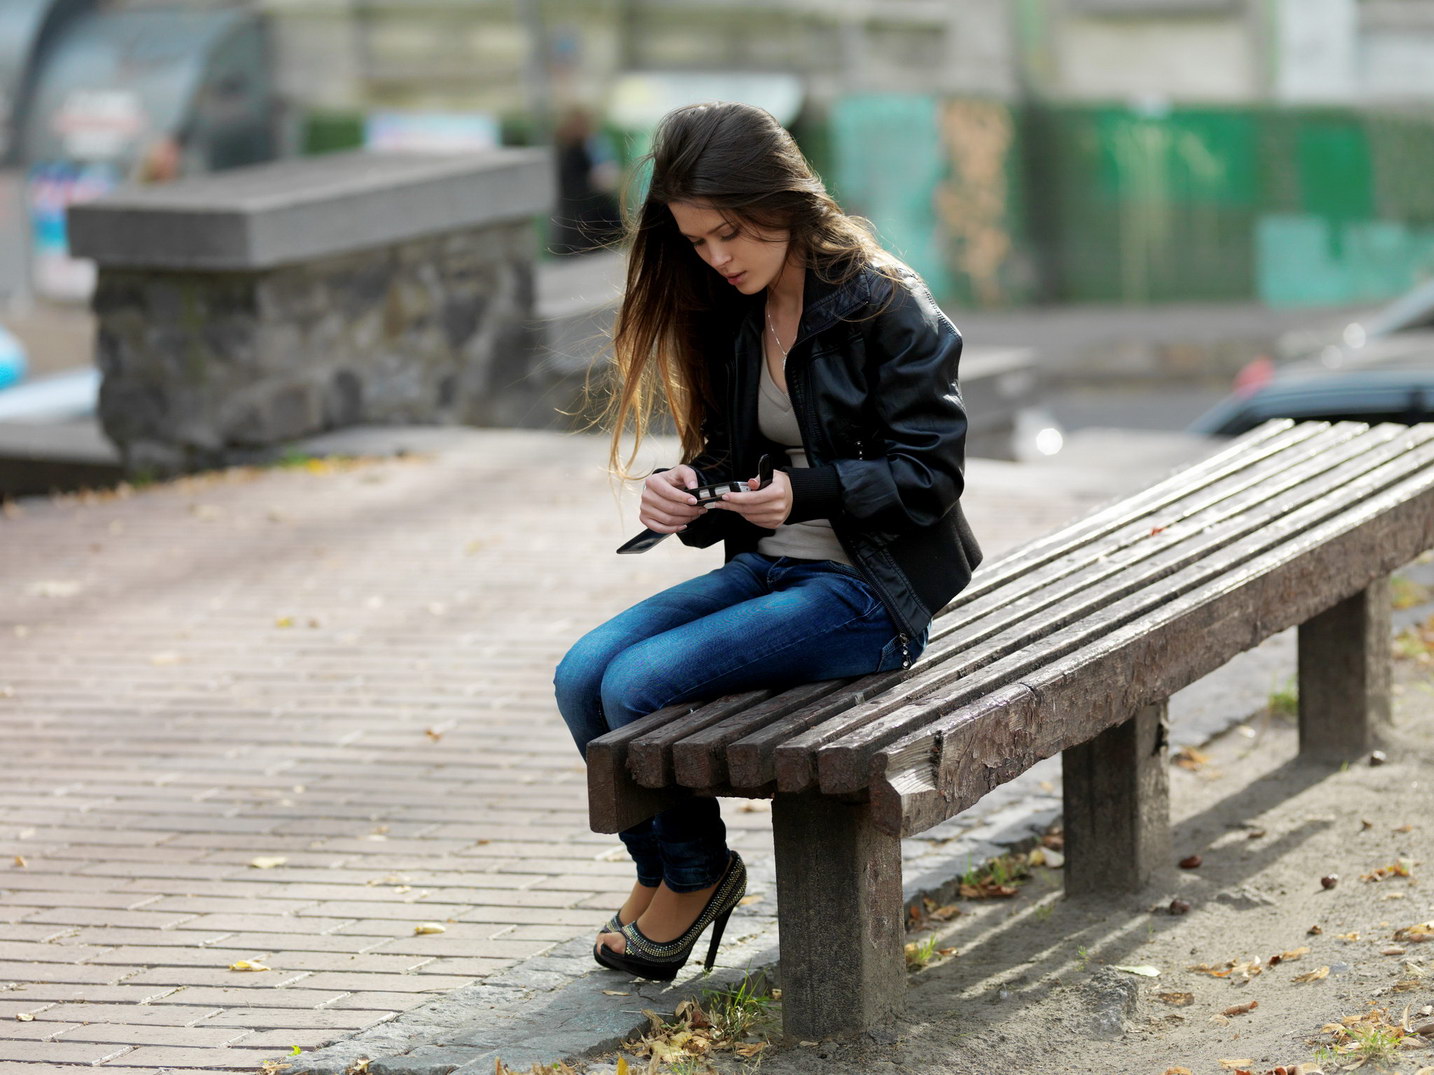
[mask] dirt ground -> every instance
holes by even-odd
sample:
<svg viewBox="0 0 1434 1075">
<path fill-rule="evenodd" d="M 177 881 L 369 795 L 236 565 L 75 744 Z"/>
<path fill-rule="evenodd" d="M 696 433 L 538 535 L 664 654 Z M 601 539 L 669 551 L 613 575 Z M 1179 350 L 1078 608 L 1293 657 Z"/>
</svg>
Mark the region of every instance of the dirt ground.
<svg viewBox="0 0 1434 1075">
<path fill-rule="evenodd" d="M 957 917 L 910 940 L 935 935 L 937 948 L 955 950 L 910 975 L 905 1019 L 853 1041 L 774 1045 L 744 1064 L 711 1055 L 659 1071 L 821 1075 L 895 1072 L 931 1075 L 1217 1075 L 1234 1071 L 1344 1072 L 1364 1060 L 1363 1070 L 1434 1075 L 1434 931 L 1434 904 L 1434 664 L 1396 661 L 1395 722 L 1380 765 L 1365 759 L 1337 770 L 1300 763 L 1294 718 L 1264 713 L 1233 729 L 1170 771 L 1175 858 L 1200 856 L 1198 868 L 1172 869 L 1139 897 L 1066 900 L 1057 870 L 1039 866 L 1014 899 L 960 901 Z M 1190 904 L 1188 913 L 1171 913 L 1175 898 Z M 634 1059 L 632 1071 L 649 1071 L 650 1059 Z M 1371 1056 L 1402 1037 L 1387 1058 Z"/>
<path fill-rule="evenodd" d="M 1355 764 L 1337 772 L 1299 763 L 1292 718 L 1261 715 L 1206 746 L 1207 760 L 1190 769 L 1172 766 L 1171 787 L 1175 856 L 1201 856 L 1199 868 L 1174 870 L 1139 899 L 1065 900 L 1056 870 L 1043 869 L 1010 901 L 963 901 L 961 914 L 939 932 L 937 944 L 956 953 L 911 975 L 906 1020 L 857 1043 L 800 1045 L 767 1054 L 760 1070 L 766 1075 L 849 1072 L 1157 1075 L 1186 1068 L 1192 1075 L 1304 1065 L 1331 1073 L 1355 1064 L 1369 1049 L 1330 1054 L 1380 1026 L 1429 1027 L 1430 1039 L 1411 1034 L 1382 1068 L 1408 1074 L 1434 1065 L 1434 935 L 1424 944 L 1399 931 L 1434 920 L 1434 682 L 1429 666 L 1403 660 L 1396 665 L 1395 726 L 1383 765 Z M 1337 1035 L 1323 1028 L 1360 1015 L 1366 1019 Z M 1156 968 L 1156 978 L 1115 969 L 1119 966 Z M 1171 914 L 1171 900 L 1188 901 L 1189 913 Z M 1393 866 L 1381 880 L 1362 879 Z"/>
</svg>

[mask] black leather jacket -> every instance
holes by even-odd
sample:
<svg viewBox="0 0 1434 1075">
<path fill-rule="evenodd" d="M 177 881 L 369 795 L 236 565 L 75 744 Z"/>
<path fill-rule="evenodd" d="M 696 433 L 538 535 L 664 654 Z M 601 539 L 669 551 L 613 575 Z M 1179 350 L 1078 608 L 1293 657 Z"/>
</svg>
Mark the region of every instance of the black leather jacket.
<svg viewBox="0 0 1434 1075">
<path fill-rule="evenodd" d="M 787 470 L 794 491 L 790 522 L 828 518 L 848 557 L 881 598 L 904 639 L 918 635 L 948 600 L 965 587 L 982 555 L 960 507 L 967 421 L 956 379 L 962 338 L 918 278 L 898 288 L 870 268 L 841 286 L 824 283 L 809 269 L 804 282 L 804 305 L 797 339 L 786 358 L 786 379 L 810 467 Z M 757 422 L 758 383 L 762 354 L 763 296 L 742 303 L 734 338 L 728 317 L 725 337 L 715 324 L 708 335 L 711 402 L 703 452 L 690 463 L 706 481 L 754 476 L 763 452 L 784 459 L 784 452 L 761 436 Z M 724 539 L 727 560 L 753 548 L 766 531 L 729 512 L 709 512 L 678 535 L 684 543 L 702 548 Z"/>
</svg>

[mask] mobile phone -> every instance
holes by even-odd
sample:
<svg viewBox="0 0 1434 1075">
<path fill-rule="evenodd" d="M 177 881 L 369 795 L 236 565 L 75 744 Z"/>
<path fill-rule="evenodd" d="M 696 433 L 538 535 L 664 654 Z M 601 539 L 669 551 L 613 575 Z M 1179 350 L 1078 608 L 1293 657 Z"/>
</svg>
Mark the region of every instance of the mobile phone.
<svg viewBox="0 0 1434 1075">
<path fill-rule="evenodd" d="M 719 500 L 724 494 L 751 491 L 746 482 L 732 481 L 718 481 L 686 491 L 695 498 L 699 505 Z M 615 550 L 617 554 L 634 554 L 646 552 L 669 535 L 644 528 L 642 532 L 625 542 Z M 763 454 L 759 460 L 758 469 L 759 488 L 765 488 L 772 480 L 773 466 L 769 455 Z"/>
</svg>

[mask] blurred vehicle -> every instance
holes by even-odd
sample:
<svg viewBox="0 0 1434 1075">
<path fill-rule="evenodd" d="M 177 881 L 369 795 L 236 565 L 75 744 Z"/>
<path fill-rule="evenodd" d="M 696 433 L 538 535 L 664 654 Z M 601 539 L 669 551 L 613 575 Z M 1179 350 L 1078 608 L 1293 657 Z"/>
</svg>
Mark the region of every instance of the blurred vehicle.
<svg viewBox="0 0 1434 1075">
<path fill-rule="evenodd" d="M 1280 352 L 1296 357 L 1279 365 L 1265 357 L 1248 364 L 1236 378 L 1233 393 L 1191 424 L 1191 432 L 1235 436 L 1273 417 L 1313 420 L 1415 423 L 1434 420 L 1434 281 L 1428 281 L 1386 306 L 1335 330 L 1300 330 L 1281 339 Z"/>
<path fill-rule="evenodd" d="M 1328 352 L 1277 368 L 1258 381 L 1249 379 L 1189 427 L 1192 432 L 1231 436 L 1244 432 L 1273 417 L 1311 420 L 1415 423 L 1434 420 L 1434 332 L 1410 332 L 1386 337 L 1347 353 L 1342 350 L 1337 358 Z"/>
<path fill-rule="evenodd" d="M 19 340 L 0 325 L 0 390 L 18 382 L 24 377 L 27 367 L 25 351 Z"/>
</svg>

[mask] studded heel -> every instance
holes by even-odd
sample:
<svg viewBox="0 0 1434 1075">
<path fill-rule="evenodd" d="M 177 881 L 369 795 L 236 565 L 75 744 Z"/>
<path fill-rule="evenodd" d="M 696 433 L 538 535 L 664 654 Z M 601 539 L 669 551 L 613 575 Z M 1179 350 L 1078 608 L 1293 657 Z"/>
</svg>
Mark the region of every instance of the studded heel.
<svg viewBox="0 0 1434 1075">
<path fill-rule="evenodd" d="M 685 964 L 702 933 L 711 924 L 713 931 L 704 965 L 706 971 L 712 968 L 728 918 L 746 892 L 746 872 L 741 857 L 734 851 L 716 888 L 694 923 L 678 938 L 665 942 L 656 942 L 643 935 L 635 921 L 622 926 L 620 931 L 627 942 L 625 953 L 617 953 L 602 946 L 596 947 L 595 958 L 604 966 L 650 980 L 671 981 Z"/>
</svg>

